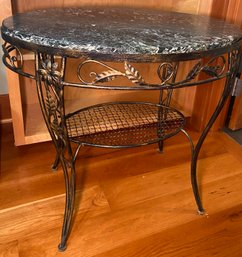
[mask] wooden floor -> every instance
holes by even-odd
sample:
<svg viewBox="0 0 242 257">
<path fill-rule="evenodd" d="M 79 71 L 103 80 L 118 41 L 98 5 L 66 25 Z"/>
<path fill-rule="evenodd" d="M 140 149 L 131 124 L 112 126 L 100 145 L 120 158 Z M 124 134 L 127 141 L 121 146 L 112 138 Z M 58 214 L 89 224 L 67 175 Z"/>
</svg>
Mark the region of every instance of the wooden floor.
<svg viewBox="0 0 242 257">
<path fill-rule="evenodd" d="M 14 147 L 11 129 L 5 125 L 1 130 L 0 220 L 0 257 L 45 257 L 60 256 L 83 257 L 150 257 L 162 256 L 169 257 L 208 257 L 212 256 L 227 257 L 242 257 L 242 148 L 222 133 L 218 133 L 208 136 L 201 151 L 198 167 L 203 202 L 207 212 L 206 216 L 199 216 L 196 212 L 196 208 L 190 184 L 189 171 L 190 152 L 188 142 L 181 133 L 165 142 L 165 150 L 163 154 L 158 153 L 156 145 L 126 150 L 113 150 L 90 148 L 82 148 L 77 164 L 77 182 L 78 194 L 76 208 L 75 222 L 68 243 L 68 249 L 63 253 L 58 252 L 57 247 L 60 239 L 65 195 L 63 179 L 61 168 L 56 172 L 51 172 L 50 167 L 54 157 L 54 149 L 50 143 L 46 143 L 20 147 Z M 191 131 L 192 139 L 197 140 L 198 134 Z"/>
</svg>

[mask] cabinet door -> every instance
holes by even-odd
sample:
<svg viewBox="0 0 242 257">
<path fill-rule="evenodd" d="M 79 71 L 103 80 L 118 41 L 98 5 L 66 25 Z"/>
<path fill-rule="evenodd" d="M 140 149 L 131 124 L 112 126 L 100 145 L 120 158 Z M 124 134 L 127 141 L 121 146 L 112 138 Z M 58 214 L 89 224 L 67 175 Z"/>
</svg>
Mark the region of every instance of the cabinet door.
<svg viewBox="0 0 242 257">
<path fill-rule="evenodd" d="M 10 100 L 11 112 L 15 141 L 15 145 L 20 145 L 25 144 L 24 132 L 23 119 L 22 111 L 21 98 L 20 89 L 19 76 L 15 73 L 11 72 L 10 70 L 6 68 L 6 72 L 8 84 L 9 100 Z M 12 15 L 12 5 L 11 0 L 0 0 L 0 21 L 2 24 L 2 20 L 7 17 Z"/>
<path fill-rule="evenodd" d="M 224 85 L 219 81 L 215 81 L 208 85 L 204 85 L 203 87 L 198 87 L 196 90 L 191 122 L 196 129 L 200 131 L 204 129 L 216 107 L 222 93 Z M 199 14 L 203 14 L 211 16 L 217 18 L 222 19 L 235 24 L 242 28 L 242 0 L 205 0 L 207 1 L 200 0 L 199 9 Z M 231 118 L 231 122 L 233 121 L 238 127 L 236 128 L 242 127 L 241 115 L 242 96 L 240 98 L 236 99 Z M 228 101 L 212 127 L 210 131 L 216 131 L 224 127 L 227 116 L 229 106 Z"/>
<path fill-rule="evenodd" d="M 240 94 L 240 96 L 235 97 L 235 100 L 232 107 L 233 108 L 228 126 L 230 129 L 234 130 L 241 129 L 242 127 L 242 94 Z M 238 25 L 242 30 L 242 0 L 231 0 L 230 3 L 228 10 L 227 16 L 227 20 Z"/>
<path fill-rule="evenodd" d="M 234 102 L 232 111 L 228 127 L 232 130 L 235 130 L 242 129 L 242 93 L 238 98 L 237 96 Z"/>
</svg>

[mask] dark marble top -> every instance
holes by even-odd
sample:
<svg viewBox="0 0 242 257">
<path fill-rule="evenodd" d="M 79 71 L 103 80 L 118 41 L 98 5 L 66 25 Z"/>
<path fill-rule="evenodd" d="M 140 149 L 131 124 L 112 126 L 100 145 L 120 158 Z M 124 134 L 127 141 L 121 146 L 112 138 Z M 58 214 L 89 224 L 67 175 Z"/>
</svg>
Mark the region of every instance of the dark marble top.
<svg viewBox="0 0 242 257">
<path fill-rule="evenodd" d="M 135 56 L 147 56 L 154 60 L 171 54 L 175 55 L 180 54 L 200 54 L 212 50 L 229 47 L 242 39 L 242 32 L 236 27 L 223 21 L 207 17 L 181 13 L 164 12 L 160 10 L 138 9 L 99 7 L 86 7 L 84 8 L 52 9 L 34 11 L 15 15 L 4 20 L 2 26 L 2 37 L 7 41 L 28 49 L 38 49 L 44 51 L 57 53 L 75 57 L 83 55 L 86 56 L 101 56 L 107 60 L 115 55 L 121 58 L 135 58 Z"/>
</svg>

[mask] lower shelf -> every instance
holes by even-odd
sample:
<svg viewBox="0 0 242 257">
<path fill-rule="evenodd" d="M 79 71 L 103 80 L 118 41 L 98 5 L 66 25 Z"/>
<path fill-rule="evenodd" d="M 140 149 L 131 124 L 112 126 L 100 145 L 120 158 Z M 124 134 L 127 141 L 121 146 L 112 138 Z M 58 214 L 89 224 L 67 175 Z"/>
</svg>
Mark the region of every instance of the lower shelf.
<svg viewBox="0 0 242 257">
<path fill-rule="evenodd" d="M 185 126 L 185 117 L 178 111 L 172 108 L 156 104 L 140 102 L 117 102 L 113 103 L 106 103 L 87 107 L 67 115 L 66 120 L 69 135 L 72 141 L 78 143 L 85 145 L 101 147 L 109 147 L 116 148 L 131 147 L 151 144 L 170 137 L 178 133 Z"/>
</svg>

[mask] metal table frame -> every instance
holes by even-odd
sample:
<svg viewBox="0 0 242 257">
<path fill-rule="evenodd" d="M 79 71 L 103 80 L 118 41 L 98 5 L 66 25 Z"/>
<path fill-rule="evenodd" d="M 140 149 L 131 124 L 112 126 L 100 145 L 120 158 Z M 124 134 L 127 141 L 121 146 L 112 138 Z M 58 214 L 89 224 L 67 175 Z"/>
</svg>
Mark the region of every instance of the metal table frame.
<svg viewBox="0 0 242 257">
<path fill-rule="evenodd" d="M 3 62 L 11 70 L 36 81 L 38 96 L 42 112 L 51 137 L 56 149 L 56 158 L 52 167 L 55 170 L 60 162 L 64 174 L 66 193 L 66 200 L 64 218 L 61 239 L 59 246 L 60 252 L 66 249 L 67 240 L 71 229 L 75 198 L 75 164 L 78 153 L 82 146 L 87 145 L 116 148 L 121 147 L 133 147 L 153 143 L 158 143 L 161 151 L 163 147 L 163 141 L 179 132 L 183 132 L 188 139 L 191 147 L 191 182 L 193 191 L 199 214 L 205 214 L 199 194 L 197 178 L 197 162 L 199 153 L 202 145 L 209 131 L 223 107 L 232 90 L 238 68 L 240 53 L 240 46 L 239 42 L 231 46 L 209 51 L 192 54 L 167 55 L 165 59 L 154 60 L 150 60 L 148 56 L 131 57 L 125 56 L 122 58 L 116 58 L 115 54 L 106 59 L 101 56 L 84 60 L 79 65 L 77 69 L 77 73 L 80 83 L 73 83 L 65 80 L 65 75 L 67 56 L 65 53 L 58 53 L 53 47 L 53 51 L 43 49 L 45 48 L 32 47 L 35 54 L 35 74 L 29 74 L 23 71 L 23 61 L 22 48 L 31 48 L 31 45 L 27 45 L 19 40 L 13 39 L 9 36 L 3 35 L 5 42 L 3 45 Z M 75 113 L 65 114 L 64 97 L 64 91 L 66 87 L 76 87 L 92 89 L 121 90 L 158 90 L 160 96 L 160 100 L 158 104 L 154 105 L 147 103 L 109 103 L 105 105 L 98 105 L 94 108 L 102 108 L 105 116 L 107 106 L 121 109 L 125 106 L 129 110 L 140 105 L 145 112 L 148 106 L 158 110 L 158 116 L 155 122 L 158 133 L 156 139 L 140 143 L 117 144 L 115 143 L 99 144 L 84 137 L 77 134 L 71 136 L 71 129 L 68 121 L 76 115 L 83 113 L 83 111 L 94 111 L 93 106 L 86 110 L 79 110 Z M 202 132 L 196 145 L 194 145 L 189 135 L 184 128 L 184 116 L 178 111 L 170 108 L 170 104 L 172 91 L 178 88 L 196 86 L 223 79 L 226 78 L 224 89 L 218 104 L 208 123 Z M 144 80 L 144 79 L 131 62 L 155 62 L 159 63 L 157 71 L 157 75 L 160 80 L 160 84 L 152 84 Z M 196 63 L 181 81 L 177 81 L 176 76 L 179 69 L 179 62 L 196 59 Z M 90 79 L 88 82 L 83 76 L 83 67 L 90 64 L 103 67 L 103 72 L 99 73 L 92 71 L 90 74 Z M 169 131 L 164 133 L 164 125 L 161 126 L 161 121 L 166 122 L 168 116 L 175 114 L 174 119 L 179 122 Z M 118 79 L 120 77 L 125 78 L 134 85 L 128 87 L 123 85 L 117 86 L 110 85 L 110 81 Z M 118 70 L 102 61 L 110 61 L 123 63 L 123 70 Z M 207 75 L 205 79 L 201 78 L 202 73 Z M 76 149 L 71 146 L 72 142 L 76 144 Z M 206 57 L 206 61 L 202 58 Z M 162 93 L 166 91 L 166 95 Z"/>
</svg>

